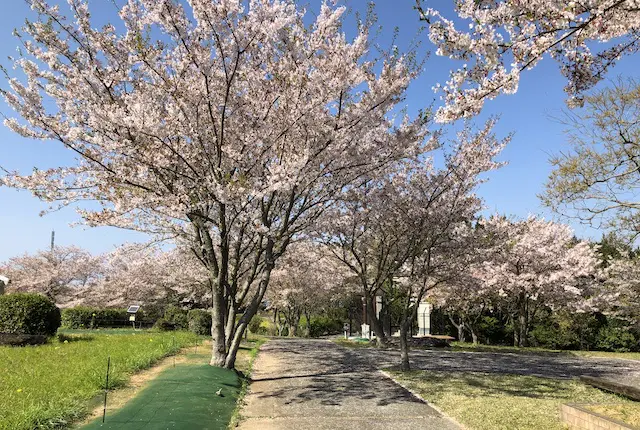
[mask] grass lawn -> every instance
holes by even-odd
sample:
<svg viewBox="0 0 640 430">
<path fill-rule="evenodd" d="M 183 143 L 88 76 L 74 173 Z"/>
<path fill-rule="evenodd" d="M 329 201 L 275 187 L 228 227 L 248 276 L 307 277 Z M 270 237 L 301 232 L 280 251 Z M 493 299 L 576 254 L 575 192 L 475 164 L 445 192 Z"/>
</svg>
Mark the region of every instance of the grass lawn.
<svg viewBox="0 0 640 430">
<path fill-rule="evenodd" d="M 341 338 L 333 340 L 333 342 L 339 345 L 350 348 L 371 348 L 376 347 L 376 343 L 365 339 L 360 340 L 358 339 L 347 339 Z"/>
<path fill-rule="evenodd" d="M 617 352 L 595 351 L 556 350 L 534 347 L 525 347 L 523 348 L 511 346 L 489 345 L 456 342 L 452 342 L 450 351 L 481 352 L 510 353 L 525 354 L 532 354 L 543 355 L 548 354 L 552 355 L 559 354 L 573 355 L 583 357 L 621 358 L 623 359 L 640 360 L 640 353 L 634 352 Z"/>
<path fill-rule="evenodd" d="M 406 373 L 392 372 L 393 377 L 453 418 L 470 429 L 475 430 L 511 429 L 532 430 L 543 429 L 547 430 L 567 428 L 560 420 L 560 406 L 564 403 L 619 403 L 625 405 L 634 405 L 632 401 L 587 386 L 579 381 L 550 379 L 531 376 L 473 373 L 450 373 L 423 371 L 415 371 Z"/>
<path fill-rule="evenodd" d="M 236 369 L 248 376 L 251 372 L 253 363 L 259 351 L 259 349 L 268 339 L 262 336 L 251 334 L 248 339 L 242 342 L 237 354 L 236 361 Z"/>
<path fill-rule="evenodd" d="M 640 360 L 640 352 L 617 352 L 595 351 L 569 351 L 573 355 L 587 357 L 594 357 L 613 358 L 635 360 Z"/>
<path fill-rule="evenodd" d="M 613 418 L 626 423 L 636 428 L 640 428 L 640 403 L 636 402 L 634 403 L 630 403 L 610 405 L 588 405 L 586 408 L 601 415 Z"/>
<path fill-rule="evenodd" d="M 536 347 L 519 347 L 496 345 L 488 345 L 457 342 L 452 342 L 450 348 L 436 348 L 444 351 L 461 352 L 478 352 L 501 353 L 529 354 L 538 355 L 556 355 L 560 354 L 577 356 L 581 357 L 608 358 L 635 360 L 640 360 L 640 352 L 618 352 L 596 351 L 555 350 Z M 345 347 L 353 348 L 376 347 L 375 342 L 369 342 L 364 339 L 358 340 L 335 339 L 334 342 Z"/>
<path fill-rule="evenodd" d="M 14 430 L 40 428 L 52 428 L 64 425 L 87 414 L 90 400 L 96 396 L 104 386 L 107 357 L 111 356 L 110 388 L 124 385 L 132 373 L 150 366 L 161 358 L 176 352 L 182 347 L 194 345 L 197 336 L 186 332 L 165 333 L 144 331 L 107 330 L 83 331 L 79 334 L 66 334 L 66 341 L 56 340 L 46 345 L 21 347 L 0 346 L 0 429 Z"/>
</svg>

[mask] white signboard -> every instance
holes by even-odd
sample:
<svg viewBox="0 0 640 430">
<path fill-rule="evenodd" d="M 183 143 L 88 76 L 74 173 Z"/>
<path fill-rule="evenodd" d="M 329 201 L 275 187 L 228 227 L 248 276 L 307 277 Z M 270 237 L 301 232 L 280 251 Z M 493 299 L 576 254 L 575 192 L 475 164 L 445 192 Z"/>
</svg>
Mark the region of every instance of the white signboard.
<svg viewBox="0 0 640 430">
<path fill-rule="evenodd" d="M 367 324 L 362 324 L 361 329 L 362 327 L 362 337 L 365 338 L 370 339 L 370 326 Z"/>
</svg>

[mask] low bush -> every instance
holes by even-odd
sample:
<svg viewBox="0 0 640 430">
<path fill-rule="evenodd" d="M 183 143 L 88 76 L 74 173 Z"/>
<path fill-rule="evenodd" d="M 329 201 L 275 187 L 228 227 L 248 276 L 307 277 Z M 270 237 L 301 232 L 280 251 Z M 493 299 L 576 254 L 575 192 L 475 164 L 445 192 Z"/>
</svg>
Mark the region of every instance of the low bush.
<svg viewBox="0 0 640 430">
<path fill-rule="evenodd" d="M 342 333 L 343 323 L 339 320 L 332 319 L 324 316 L 315 316 L 311 318 L 310 324 L 310 328 L 309 337 L 317 337 L 327 335 Z"/>
<path fill-rule="evenodd" d="M 638 341 L 632 333 L 623 327 L 616 327 L 613 323 L 600 329 L 598 333 L 596 344 L 597 349 L 615 352 L 624 352 L 637 351 L 639 348 Z"/>
<path fill-rule="evenodd" d="M 248 325 L 248 328 L 251 333 L 256 334 L 262 334 L 261 331 L 261 325 L 263 321 L 263 319 L 258 315 L 254 315 Z"/>
<path fill-rule="evenodd" d="M 188 322 L 187 311 L 179 307 L 172 305 L 170 305 L 165 308 L 164 316 L 164 320 L 174 325 L 176 330 L 187 330 L 189 326 Z"/>
<path fill-rule="evenodd" d="M 100 327 L 104 328 L 115 327 L 119 327 L 128 324 L 129 316 L 126 309 L 100 308 L 80 306 L 78 307 L 64 309 L 62 312 L 62 326 L 65 328 L 77 329 L 81 328 L 94 329 Z M 143 314 L 140 310 L 136 315 L 136 319 L 141 319 Z"/>
<path fill-rule="evenodd" d="M 189 311 L 187 315 L 189 332 L 190 331 L 198 335 L 211 335 L 212 319 L 211 312 L 205 310 L 199 309 L 194 309 Z"/>
<path fill-rule="evenodd" d="M 60 311 L 52 301 L 46 297 L 38 294 L 17 293 L 0 296 L 0 333 L 27 335 L 34 335 L 53 336 L 61 324 L 61 316 Z"/>
</svg>

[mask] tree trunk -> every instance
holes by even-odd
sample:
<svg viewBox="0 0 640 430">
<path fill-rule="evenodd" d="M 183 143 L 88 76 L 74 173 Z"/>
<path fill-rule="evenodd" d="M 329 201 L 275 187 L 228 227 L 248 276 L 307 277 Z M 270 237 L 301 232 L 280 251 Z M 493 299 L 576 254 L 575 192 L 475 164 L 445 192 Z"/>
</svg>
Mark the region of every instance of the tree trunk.
<svg viewBox="0 0 640 430">
<path fill-rule="evenodd" d="M 388 343 L 387 339 L 385 335 L 381 321 L 376 317 L 375 312 L 374 302 L 373 302 L 375 295 L 373 297 L 367 293 L 365 297 L 366 303 L 367 311 L 370 327 L 373 331 L 376 337 L 377 345 L 387 345 Z"/>
<path fill-rule="evenodd" d="M 223 298 L 223 291 L 218 288 L 214 288 L 212 292 L 212 305 L 212 356 L 210 361 L 210 365 L 219 367 L 223 367 L 227 359 L 227 351 L 225 337 L 225 306 Z"/>
<path fill-rule="evenodd" d="M 401 371 L 405 372 L 410 370 L 409 354 L 408 333 L 407 324 L 403 323 L 400 327 L 400 336 L 401 358 Z"/>
<path fill-rule="evenodd" d="M 235 328 L 235 324 L 236 314 L 237 311 L 234 305 L 235 304 L 231 304 L 227 313 L 227 318 L 225 330 L 225 336 L 227 344 L 227 350 L 230 348 L 233 337 L 233 332 Z"/>
<path fill-rule="evenodd" d="M 298 335 L 298 329 L 300 318 L 300 312 L 298 311 L 293 311 L 291 316 L 289 320 L 289 331 L 288 336 L 291 337 L 297 337 Z"/>
<path fill-rule="evenodd" d="M 477 334 L 473 328 L 474 327 L 470 327 L 470 332 L 472 337 L 472 341 L 474 345 L 477 345 L 478 343 L 478 338 Z"/>
<path fill-rule="evenodd" d="M 306 330 L 305 337 L 310 337 L 311 326 L 310 321 L 310 317 L 309 313 L 305 308 L 304 315 L 305 313 L 306 323 Z"/>
<path fill-rule="evenodd" d="M 465 338 L 464 334 L 465 326 L 464 320 L 460 319 L 460 323 L 456 323 L 455 319 L 450 315 L 449 314 L 449 319 L 452 324 L 457 329 L 458 333 L 458 341 L 460 342 L 464 342 Z"/>
<path fill-rule="evenodd" d="M 518 318 L 518 347 L 525 347 L 526 341 L 525 334 L 524 315 L 520 314 Z"/>
<path fill-rule="evenodd" d="M 223 366 L 229 369 L 234 369 L 237 352 L 240 346 L 244 333 L 247 328 L 250 321 L 257 312 L 262 301 L 270 280 L 271 271 L 273 270 L 274 264 L 271 253 L 274 244 L 271 244 L 266 251 L 266 264 L 264 270 L 261 275 L 257 290 L 248 306 L 238 322 L 228 354 Z"/>
<path fill-rule="evenodd" d="M 518 328 L 518 347 L 528 347 L 528 339 L 527 330 L 528 326 L 527 311 L 527 302 L 525 294 L 521 292 L 519 303 Z"/>
</svg>

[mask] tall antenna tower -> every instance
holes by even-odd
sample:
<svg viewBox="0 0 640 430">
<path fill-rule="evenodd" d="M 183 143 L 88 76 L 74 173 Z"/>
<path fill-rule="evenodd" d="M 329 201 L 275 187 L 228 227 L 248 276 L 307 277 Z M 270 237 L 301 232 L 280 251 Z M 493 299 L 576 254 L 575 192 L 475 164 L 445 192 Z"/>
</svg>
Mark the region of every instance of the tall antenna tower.
<svg viewBox="0 0 640 430">
<path fill-rule="evenodd" d="M 51 235 L 51 252 L 55 251 L 54 250 L 55 238 L 55 232 L 56 231 L 52 230 Z"/>
</svg>

